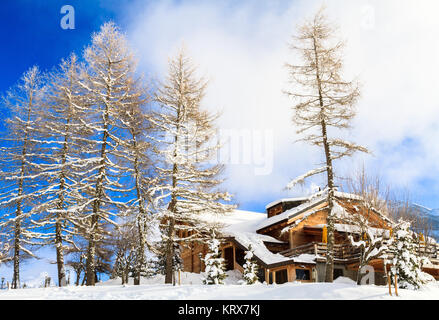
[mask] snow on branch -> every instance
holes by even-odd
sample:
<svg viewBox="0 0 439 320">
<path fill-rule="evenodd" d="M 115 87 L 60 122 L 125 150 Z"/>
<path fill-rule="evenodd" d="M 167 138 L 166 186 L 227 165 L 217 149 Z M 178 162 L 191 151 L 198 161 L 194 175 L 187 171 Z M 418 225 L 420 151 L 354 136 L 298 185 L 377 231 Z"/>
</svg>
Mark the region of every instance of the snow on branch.
<svg viewBox="0 0 439 320">
<path fill-rule="evenodd" d="M 324 172 L 327 170 L 327 166 L 326 166 L 316 169 L 310 171 L 305 174 L 298 177 L 293 180 L 287 185 L 287 189 L 292 189 L 298 184 L 304 185 L 304 180 L 312 176 L 323 173 Z"/>
</svg>

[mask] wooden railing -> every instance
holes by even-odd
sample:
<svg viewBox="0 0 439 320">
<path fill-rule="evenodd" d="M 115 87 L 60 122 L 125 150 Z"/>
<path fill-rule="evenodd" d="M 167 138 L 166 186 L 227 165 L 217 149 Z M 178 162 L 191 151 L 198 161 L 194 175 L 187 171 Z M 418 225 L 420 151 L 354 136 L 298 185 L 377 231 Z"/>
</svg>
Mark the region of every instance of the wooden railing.
<svg viewBox="0 0 439 320">
<path fill-rule="evenodd" d="M 283 255 L 287 257 L 293 257 L 298 256 L 302 254 L 314 254 L 322 257 L 326 256 L 327 247 L 328 246 L 324 243 L 313 242 L 308 244 L 300 246 L 280 252 Z M 334 244 L 334 259 L 348 260 L 355 259 L 359 258 L 360 254 L 360 250 L 353 247 L 349 245 L 341 244 Z"/>
<path fill-rule="evenodd" d="M 418 249 L 418 251 L 420 255 L 435 259 L 439 259 L 439 244 L 430 244 L 426 245 L 420 245 Z"/>
<path fill-rule="evenodd" d="M 323 243 L 312 242 L 305 245 L 300 246 L 280 252 L 283 255 L 287 257 L 294 257 L 298 256 L 302 254 L 312 254 L 324 257 L 326 254 L 327 248 L 327 244 Z M 354 247 L 348 244 L 335 244 L 334 247 L 334 258 L 341 260 L 349 260 L 358 259 L 360 256 L 360 249 Z M 435 259 L 439 259 L 439 244 L 428 244 L 427 246 L 423 245 L 419 245 L 418 251 L 420 255 L 425 256 L 429 258 Z"/>
</svg>

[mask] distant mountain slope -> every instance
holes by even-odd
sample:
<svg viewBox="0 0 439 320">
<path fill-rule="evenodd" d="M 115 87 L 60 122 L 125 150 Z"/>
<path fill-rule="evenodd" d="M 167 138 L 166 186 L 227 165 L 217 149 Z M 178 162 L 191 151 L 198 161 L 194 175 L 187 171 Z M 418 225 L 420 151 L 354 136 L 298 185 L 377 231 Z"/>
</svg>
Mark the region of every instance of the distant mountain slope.
<svg viewBox="0 0 439 320">
<path fill-rule="evenodd" d="M 439 243 L 439 209 L 431 209 L 418 204 L 413 203 L 415 204 L 412 204 L 413 208 L 422 216 L 428 219 L 430 222 L 432 226 L 432 235 Z"/>
</svg>

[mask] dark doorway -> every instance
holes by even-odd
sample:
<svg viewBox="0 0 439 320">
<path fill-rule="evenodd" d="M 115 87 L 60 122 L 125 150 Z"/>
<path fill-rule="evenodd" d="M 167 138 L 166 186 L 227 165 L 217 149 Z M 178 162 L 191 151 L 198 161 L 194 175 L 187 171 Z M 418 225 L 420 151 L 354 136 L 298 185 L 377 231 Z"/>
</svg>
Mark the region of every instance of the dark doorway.
<svg viewBox="0 0 439 320">
<path fill-rule="evenodd" d="M 306 280 L 310 280 L 310 272 L 309 270 L 301 269 L 295 269 L 296 275 L 296 279 L 297 281 Z"/>
<path fill-rule="evenodd" d="M 233 252 L 233 248 L 231 247 L 227 247 L 229 248 L 225 248 L 224 251 L 225 261 L 226 271 L 232 270 L 234 269 Z"/>
<path fill-rule="evenodd" d="M 339 277 L 343 277 L 344 273 L 343 274 L 343 269 L 337 269 L 339 268 L 335 269 L 334 270 L 333 278 L 334 280 L 337 279 Z"/>
<path fill-rule="evenodd" d="M 238 264 L 242 267 L 244 266 L 245 262 L 245 251 L 239 248 L 235 248 L 235 259 Z"/>
<path fill-rule="evenodd" d="M 288 277 L 287 270 L 285 269 L 277 271 L 276 272 L 276 284 L 282 284 L 288 282 Z"/>
</svg>

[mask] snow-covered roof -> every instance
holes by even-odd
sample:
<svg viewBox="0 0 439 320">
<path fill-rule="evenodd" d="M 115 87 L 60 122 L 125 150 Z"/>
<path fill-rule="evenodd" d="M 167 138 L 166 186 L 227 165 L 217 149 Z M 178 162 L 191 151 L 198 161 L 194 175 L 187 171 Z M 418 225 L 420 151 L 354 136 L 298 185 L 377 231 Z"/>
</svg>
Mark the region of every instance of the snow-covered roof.
<svg viewBox="0 0 439 320">
<path fill-rule="evenodd" d="M 315 263 L 316 258 L 324 258 L 320 256 L 313 254 L 302 254 L 298 256 L 293 258 L 292 258 L 295 263 L 315 264 L 316 262 Z"/>
<path fill-rule="evenodd" d="M 280 203 L 289 202 L 293 202 L 306 201 L 310 198 L 308 197 L 301 197 L 297 198 L 285 198 L 274 201 L 266 205 L 265 209 L 268 209 Z"/>
<path fill-rule="evenodd" d="M 277 243 L 281 244 L 285 243 L 270 236 L 258 234 L 256 231 L 260 223 L 266 219 L 266 214 L 248 211 L 235 210 L 227 214 L 207 217 L 210 221 L 222 225 L 221 234 L 226 237 L 231 237 L 242 246 L 247 249 L 251 244 L 255 256 L 265 264 L 268 265 L 290 261 L 293 262 L 294 258 L 289 258 L 282 255 L 273 253 L 266 247 L 264 243 Z"/>
<path fill-rule="evenodd" d="M 322 194 L 319 194 L 321 195 L 312 198 L 312 197 L 306 202 L 298 206 L 284 212 L 278 215 L 266 219 L 260 223 L 257 229 L 259 230 L 277 223 L 284 220 L 287 220 L 305 211 L 311 207 L 316 205 L 321 202 L 324 202 L 326 199 L 326 195 Z"/>
</svg>

